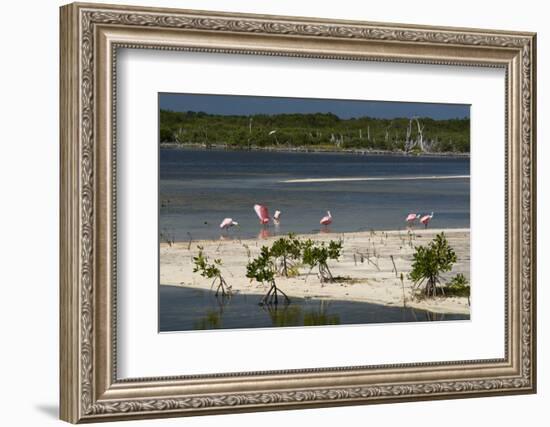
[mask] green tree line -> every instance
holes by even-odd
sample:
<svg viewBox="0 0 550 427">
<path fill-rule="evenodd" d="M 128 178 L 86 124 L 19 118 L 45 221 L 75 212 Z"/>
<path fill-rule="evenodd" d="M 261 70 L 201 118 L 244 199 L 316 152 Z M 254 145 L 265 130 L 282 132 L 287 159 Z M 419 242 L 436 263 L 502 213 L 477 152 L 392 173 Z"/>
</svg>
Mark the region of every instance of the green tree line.
<svg viewBox="0 0 550 427">
<path fill-rule="evenodd" d="M 330 113 L 296 114 L 283 114 L 271 115 L 259 114 L 250 116 L 228 115 L 215 115 L 202 112 L 178 112 L 160 109 L 160 143 L 223 145 L 235 148 L 266 147 L 306 147 L 324 149 L 356 149 L 419 152 L 445 152 L 466 153 L 470 152 L 470 118 L 438 120 L 426 117 L 409 117 L 386 119 L 367 117 L 344 119 Z"/>
</svg>

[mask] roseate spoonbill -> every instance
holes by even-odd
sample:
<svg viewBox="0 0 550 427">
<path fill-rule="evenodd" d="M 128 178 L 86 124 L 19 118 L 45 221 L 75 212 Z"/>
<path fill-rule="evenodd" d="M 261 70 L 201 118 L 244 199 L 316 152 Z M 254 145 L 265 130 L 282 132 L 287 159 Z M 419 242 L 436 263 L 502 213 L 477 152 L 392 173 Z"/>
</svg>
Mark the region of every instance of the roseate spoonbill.
<svg viewBox="0 0 550 427">
<path fill-rule="evenodd" d="M 327 211 L 327 215 L 323 217 L 320 221 L 320 224 L 323 225 L 327 226 L 331 224 L 333 220 L 333 218 L 330 212 L 331 211 Z"/>
<path fill-rule="evenodd" d="M 273 222 L 276 228 L 277 227 L 280 225 L 280 220 L 281 212 L 280 210 L 276 210 L 273 217 Z"/>
<path fill-rule="evenodd" d="M 420 218 L 420 214 L 411 213 L 406 217 L 406 221 L 410 227 L 411 226 L 412 226 L 416 220 Z"/>
<path fill-rule="evenodd" d="M 269 223 L 269 216 L 268 209 L 265 205 L 255 204 L 254 209 L 260 221 L 260 224 L 265 225 Z"/>
<path fill-rule="evenodd" d="M 426 215 L 421 218 L 420 217 L 420 222 L 425 225 L 425 228 L 427 228 L 429 222 L 430 222 L 434 215 L 434 211 L 433 213 L 432 211 L 430 215 Z"/>
<path fill-rule="evenodd" d="M 225 230 L 231 227 L 239 225 L 237 224 L 239 223 L 235 221 L 231 218 L 226 218 L 221 222 L 220 227 L 220 228 Z"/>
</svg>

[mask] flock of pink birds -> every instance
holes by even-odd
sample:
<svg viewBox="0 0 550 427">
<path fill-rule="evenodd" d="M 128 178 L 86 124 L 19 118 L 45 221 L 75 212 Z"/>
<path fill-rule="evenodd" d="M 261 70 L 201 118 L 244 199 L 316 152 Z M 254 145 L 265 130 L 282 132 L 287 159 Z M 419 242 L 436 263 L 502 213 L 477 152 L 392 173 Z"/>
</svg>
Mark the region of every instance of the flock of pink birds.
<svg viewBox="0 0 550 427">
<path fill-rule="evenodd" d="M 422 216 L 419 214 L 414 213 L 410 213 L 406 218 L 406 220 L 407 224 L 411 227 L 415 224 L 417 220 L 427 228 L 428 225 L 434 215 L 434 212 L 430 212 L 432 213 Z"/>
<path fill-rule="evenodd" d="M 254 210 L 259 219 L 260 225 L 265 225 L 269 224 L 270 220 L 269 212 L 267 206 L 258 204 L 254 204 Z M 234 226 L 238 226 L 240 224 L 232 218 L 224 218 L 220 225 L 220 228 L 226 230 Z M 327 211 L 327 215 L 320 219 L 320 224 L 326 226 L 330 225 L 332 222 L 332 217 L 330 211 Z M 275 225 L 279 225 L 282 212 L 280 210 L 276 210 L 272 218 Z"/>
<path fill-rule="evenodd" d="M 422 216 L 416 213 L 410 213 L 406 218 L 406 222 L 410 228 L 415 224 L 417 220 L 427 228 L 427 227 L 434 215 L 432 211 L 431 214 Z M 254 204 L 254 210 L 259 219 L 261 225 L 265 225 L 269 224 L 270 220 L 269 212 L 267 206 L 259 204 Z M 230 218 L 224 218 L 220 225 L 220 228 L 226 230 L 234 226 L 239 226 L 238 222 Z M 326 227 L 334 221 L 330 211 L 327 211 L 327 215 L 320 219 L 320 224 Z M 272 218 L 275 225 L 280 225 L 281 210 L 276 210 Z"/>
</svg>

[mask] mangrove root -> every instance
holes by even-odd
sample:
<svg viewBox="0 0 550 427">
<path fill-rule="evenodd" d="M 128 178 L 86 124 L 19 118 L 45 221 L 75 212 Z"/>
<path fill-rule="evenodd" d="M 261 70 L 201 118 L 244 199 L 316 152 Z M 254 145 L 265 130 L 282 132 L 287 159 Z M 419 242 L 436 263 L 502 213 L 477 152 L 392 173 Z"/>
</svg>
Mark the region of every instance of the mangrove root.
<svg viewBox="0 0 550 427">
<path fill-rule="evenodd" d="M 266 304 L 278 304 L 279 300 L 279 293 L 283 297 L 286 304 L 290 304 L 290 300 L 286 294 L 281 289 L 277 287 L 273 280 L 270 287 L 268 291 L 260 301 L 258 304 L 262 306 Z"/>
</svg>

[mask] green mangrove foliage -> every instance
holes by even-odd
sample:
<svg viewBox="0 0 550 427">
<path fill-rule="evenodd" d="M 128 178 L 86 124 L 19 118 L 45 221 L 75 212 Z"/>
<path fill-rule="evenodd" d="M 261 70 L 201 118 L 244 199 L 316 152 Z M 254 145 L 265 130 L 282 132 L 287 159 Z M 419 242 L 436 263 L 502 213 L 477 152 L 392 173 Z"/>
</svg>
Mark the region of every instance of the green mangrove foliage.
<svg viewBox="0 0 550 427">
<path fill-rule="evenodd" d="M 335 241 L 331 240 L 327 245 L 323 242 L 315 242 L 309 239 L 302 243 L 302 262 L 310 267 L 310 273 L 313 268 L 318 267 L 319 275 L 321 282 L 334 282 L 334 278 L 329 268 L 327 263 L 329 259 L 336 260 L 340 259 L 343 244 L 342 241 Z"/>
<path fill-rule="evenodd" d="M 201 112 L 178 112 L 167 110 L 160 110 L 160 143 L 223 145 L 233 148 L 246 149 L 253 147 L 299 147 L 331 150 L 350 149 L 396 151 L 403 151 L 415 153 L 428 152 L 439 152 L 468 153 L 470 149 L 470 118 L 462 118 L 439 120 L 426 117 L 408 117 L 389 119 L 366 117 L 343 119 L 331 113 L 297 114 L 288 114 L 241 116 L 214 115 Z"/>
<path fill-rule="evenodd" d="M 215 294 L 217 297 L 221 290 L 222 296 L 231 295 L 231 287 L 226 282 L 222 275 L 220 267 L 221 267 L 222 263 L 221 259 L 215 259 L 213 263 L 209 263 L 208 257 L 204 255 L 203 248 L 199 246 L 199 252 L 197 256 L 193 257 L 194 267 L 193 272 L 198 272 L 201 276 L 209 279 L 213 279 L 212 286 L 213 287 L 218 283 Z"/>
<path fill-rule="evenodd" d="M 408 276 L 414 283 L 413 289 L 417 289 L 424 285 L 423 293 L 427 297 L 432 296 L 436 296 L 438 290 L 443 290 L 437 286 L 440 281 L 440 274 L 451 270 L 453 265 L 457 259 L 455 251 L 450 246 L 444 233 L 436 234 L 436 238 L 426 246 L 415 246 L 416 251 L 413 255 L 413 260 L 412 269 Z"/>
<path fill-rule="evenodd" d="M 286 303 L 291 302 L 288 297 L 281 289 L 277 287 L 275 280 L 276 268 L 270 249 L 266 246 L 262 246 L 259 255 L 248 263 L 246 267 L 246 277 L 261 283 L 268 283 L 270 286 L 266 294 L 262 298 L 259 303 L 260 305 L 269 304 L 278 304 L 279 294 L 283 296 Z"/>
<path fill-rule="evenodd" d="M 282 237 L 273 242 L 270 251 L 270 255 L 275 258 L 275 262 L 277 267 L 277 271 L 283 276 L 288 277 L 297 273 L 296 265 L 296 261 L 300 259 L 301 255 L 301 243 L 299 239 L 295 237 L 295 234 L 289 233 L 287 237 Z"/>
<path fill-rule="evenodd" d="M 459 274 L 455 275 L 447 285 L 445 291 L 447 295 L 452 296 L 470 297 L 470 285 L 467 279 L 462 273 L 457 273 Z"/>
</svg>

